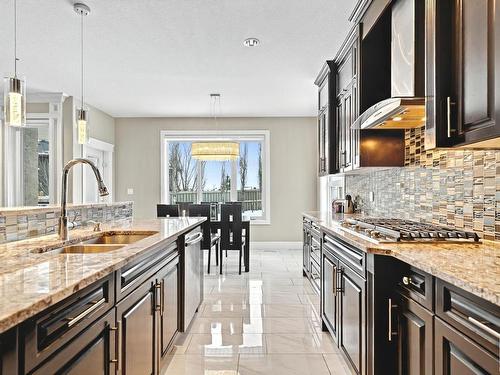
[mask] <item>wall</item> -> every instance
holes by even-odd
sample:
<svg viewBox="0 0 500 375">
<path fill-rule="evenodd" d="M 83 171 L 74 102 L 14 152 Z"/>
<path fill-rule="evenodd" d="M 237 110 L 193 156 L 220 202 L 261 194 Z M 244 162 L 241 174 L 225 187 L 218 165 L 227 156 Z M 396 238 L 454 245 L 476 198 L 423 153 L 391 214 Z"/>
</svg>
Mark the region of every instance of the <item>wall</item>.
<svg viewBox="0 0 500 375">
<path fill-rule="evenodd" d="M 271 225 L 253 225 L 251 231 L 252 241 L 302 241 L 301 216 L 302 211 L 314 209 L 316 205 L 316 119 L 312 117 L 305 118 L 219 118 L 219 130 L 270 130 L 271 194 Z M 214 130 L 213 120 L 206 118 L 116 118 L 116 152 L 116 200 L 134 200 L 134 217 L 143 218 L 153 218 L 156 214 L 156 204 L 160 202 L 160 130 Z M 133 196 L 127 195 L 127 188 L 134 188 Z"/>
<path fill-rule="evenodd" d="M 423 130 L 415 129 L 406 132 L 405 168 L 397 168 L 365 174 L 346 177 L 346 189 L 358 202 L 361 209 L 369 215 L 413 219 L 475 231 L 483 238 L 500 240 L 500 181 L 498 177 L 500 169 L 500 150 L 465 150 L 461 149 L 424 151 Z M 369 191 L 375 192 L 375 201 L 369 202 Z"/>
<path fill-rule="evenodd" d="M 68 97 L 64 103 L 63 108 L 64 136 L 63 159 L 65 163 L 73 158 L 82 156 L 82 146 L 76 143 L 76 108 L 80 106 L 80 102 L 73 97 Z M 89 123 L 89 137 L 115 145 L 115 119 L 111 116 L 100 110 L 90 105 L 85 105 L 88 109 Z M 82 184 L 82 169 L 88 167 L 80 166 L 73 167 L 73 183 L 69 185 L 68 193 L 69 201 L 74 202 L 81 202 L 81 188 L 77 191 L 73 192 L 72 185 L 77 184 Z M 116 186 L 116 181 L 115 162 L 113 162 L 113 174 L 112 181 L 113 187 Z M 112 198 L 116 202 L 116 195 Z"/>
</svg>

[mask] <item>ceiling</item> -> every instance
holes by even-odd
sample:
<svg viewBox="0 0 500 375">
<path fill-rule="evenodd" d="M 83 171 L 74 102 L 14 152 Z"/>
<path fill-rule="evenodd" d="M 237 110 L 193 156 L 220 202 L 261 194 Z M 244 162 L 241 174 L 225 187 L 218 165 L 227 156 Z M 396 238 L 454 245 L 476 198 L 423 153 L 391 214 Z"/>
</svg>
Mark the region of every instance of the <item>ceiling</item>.
<svg viewBox="0 0 500 375">
<path fill-rule="evenodd" d="M 210 116 L 210 93 L 221 93 L 221 115 L 226 116 L 308 116 L 316 113 L 316 89 L 313 82 L 324 61 L 333 57 L 351 26 L 347 20 L 355 2 L 343 0 L 84 0 L 93 12 L 85 19 L 86 35 L 86 101 L 115 117 L 160 116 Z M 79 97 L 80 88 L 79 67 L 79 17 L 72 9 L 73 0 L 19 0 L 18 5 L 18 55 L 21 60 L 18 69 L 27 79 L 29 89 L 33 91 L 62 92 Z M 1 0 L 0 6 L 0 73 L 9 74 L 13 69 L 13 0 Z M 248 37 L 255 37 L 261 40 L 260 46 L 253 48 L 243 47 L 243 40 Z"/>
</svg>

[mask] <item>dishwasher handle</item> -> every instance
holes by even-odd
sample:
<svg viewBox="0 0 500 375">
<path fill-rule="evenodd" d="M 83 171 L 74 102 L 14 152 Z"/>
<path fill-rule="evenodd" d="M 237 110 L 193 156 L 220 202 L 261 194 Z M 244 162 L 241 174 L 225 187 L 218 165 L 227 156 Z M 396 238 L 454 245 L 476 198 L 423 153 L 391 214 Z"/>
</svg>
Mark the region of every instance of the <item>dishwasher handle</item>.
<svg viewBox="0 0 500 375">
<path fill-rule="evenodd" d="M 195 236 L 188 238 L 186 238 L 185 245 L 186 246 L 194 245 L 195 244 L 199 242 L 203 239 L 203 234 L 202 232 L 198 232 Z"/>
</svg>

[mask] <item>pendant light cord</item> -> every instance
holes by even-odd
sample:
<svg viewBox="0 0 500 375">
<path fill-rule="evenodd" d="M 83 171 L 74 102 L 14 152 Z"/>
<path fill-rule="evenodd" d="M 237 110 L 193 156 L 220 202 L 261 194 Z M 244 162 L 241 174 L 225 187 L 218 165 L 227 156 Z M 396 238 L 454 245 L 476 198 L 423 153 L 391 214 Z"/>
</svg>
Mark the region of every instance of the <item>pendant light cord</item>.
<svg viewBox="0 0 500 375">
<path fill-rule="evenodd" d="M 14 0 L 14 73 L 15 71 L 14 77 L 17 78 L 17 60 L 18 62 L 17 53 L 17 0 Z"/>
<path fill-rule="evenodd" d="M 84 11 L 80 12 L 81 16 L 81 109 L 84 110 L 84 20 L 83 22 L 84 16 L 83 12 Z"/>
</svg>

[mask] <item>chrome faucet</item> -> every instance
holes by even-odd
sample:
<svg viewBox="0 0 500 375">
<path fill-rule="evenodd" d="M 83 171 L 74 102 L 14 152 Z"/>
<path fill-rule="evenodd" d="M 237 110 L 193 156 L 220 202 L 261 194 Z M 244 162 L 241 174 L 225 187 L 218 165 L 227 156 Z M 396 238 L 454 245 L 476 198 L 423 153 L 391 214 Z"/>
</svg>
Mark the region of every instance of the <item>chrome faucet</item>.
<svg viewBox="0 0 500 375">
<path fill-rule="evenodd" d="M 77 158 L 69 161 L 64 167 L 62 177 L 62 181 L 61 210 L 61 215 L 59 221 L 59 235 L 60 239 L 64 240 L 68 240 L 68 228 L 67 207 L 66 209 L 67 201 L 67 192 L 68 174 L 70 170 L 74 165 L 79 164 L 85 164 L 89 165 L 92 169 L 95 175 L 97 181 L 99 194 L 101 197 L 109 195 L 109 193 L 103 181 L 100 173 L 96 166 L 89 160 L 81 158 Z"/>
</svg>

